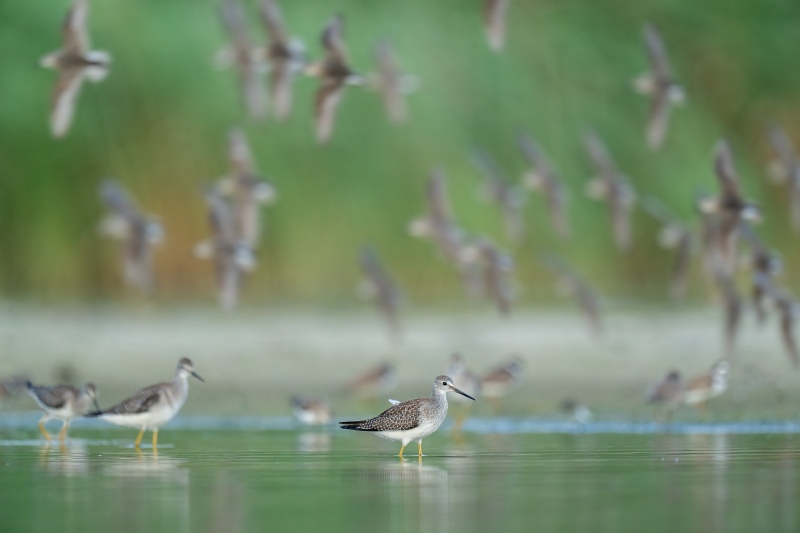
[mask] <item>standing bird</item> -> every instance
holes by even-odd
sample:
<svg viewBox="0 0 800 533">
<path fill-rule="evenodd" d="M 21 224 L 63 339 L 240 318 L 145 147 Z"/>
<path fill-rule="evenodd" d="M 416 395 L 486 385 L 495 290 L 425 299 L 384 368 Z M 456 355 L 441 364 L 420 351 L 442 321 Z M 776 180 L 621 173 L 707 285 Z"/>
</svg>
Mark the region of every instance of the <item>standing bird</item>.
<svg viewBox="0 0 800 533">
<path fill-rule="evenodd" d="M 122 244 L 124 280 L 127 284 L 145 293 L 150 293 L 153 288 L 152 257 L 152 247 L 163 240 L 163 227 L 156 219 L 141 212 L 134 201 L 123 187 L 115 181 L 107 180 L 100 185 L 100 195 L 109 213 L 101 222 L 101 231 L 106 235 L 119 240 Z"/>
<path fill-rule="evenodd" d="M 680 372 L 673 370 L 667 373 L 665 378 L 648 390 L 645 395 L 645 400 L 650 404 L 659 405 L 662 409 L 662 418 L 665 422 L 670 420 L 675 410 L 682 401 L 683 387 Z"/>
<path fill-rule="evenodd" d="M 402 457 L 406 445 L 412 441 L 418 442 L 418 456 L 422 458 L 422 439 L 436 431 L 445 419 L 448 411 L 447 392 L 453 392 L 474 400 L 474 398 L 456 388 L 451 378 L 445 375 L 440 375 L 435 378 L 433 389 L 430 397 L 419 398 L 395 404 L 378 416 L 368 420 L 339 422 L 342 429 L 373 432 L 379 437 L 391 440 L 400 441 L 402 445 L 398 456 Z"/>
<path fill-rule="evenodd" d="M 565 415 L 580 424 L 587 424 L 591 422 L 594 416 L 589 408 L 578 400 L 572 397 L 568 397 L 563 399 L 560 405 L 560 411 Z"/>
<path fill-rule="evenodd" d="M 651 104 L 647 130 L 647 142 L 651 149 L 657 150 L 661 148 L 667 133 L 669 116 L 671 106 L 683 104 L 685 100 L 685 94 L 682 86 L 678 84 L 674 77 L 666 55 L 664 44 L 659 33 L 654 26 L 647 24 L 643 30 L 644 39 L 650 64 L 650 71 L 637 78 L 634 83 L 635 88 L 639 93 L 651 96 Z"/>
<path fill-rule="evenodd" d="M 484 22 L 486 37 L 490 47 L 494 52 L 499 52 L 504 48 L 506 36 L 506 25 L 507 11 L 510 0 L 484 0 Z"/>
<path fill-rule="evenodd" d="M 645 197 L 644 202 L 644 209 L 661 224 L 658 241 L 663 248 L 670 250 L 674 250 L 675 254 L 672 270 L 671 293 L 673 298 L 682 299 L 685 295 L 691 263 L 694 239 L 692 230 L 685 224 L 661 202 L 653 197 Z"/>
<path fill-rule="evenodd" d="M 502 317 L 510 314 L 511 308 L 515 293 L 510 276 L 514 269 L 514 262 L 512 257 L 507 253 L 500 250 L 487 238 L 481 238 L 470 244 L 467 254 L 475 263 L 479 265 L 482 272 L 482 285 L 484 293 L 493 301 Z"/>
<path fill-rule="evenodd" d="M 109 408 L 90 413 L 86 416 L 96 417 L 116 425 L 141 429 L 133 445 L 138 449 L 145 431 L 152 431 L 152 442 L 153 450 L 157 451 L 157 440 L 159 428 L 172 419 L 180 410 L 186 401 L 189 389 L 188 377 L 193 376 L 201 382 L 205 381 L 195 372 L 193 362 L 187 358 L 183 358 L 179 361 L 173 381 L 155 384 L 141 389 L 128 398 Z"/>
<path fill-rule="evenodd" d="M 586 280 L 571 268 L 561 259 L 551 254 L 546 254 L 540 259 L 541 265 L 558 278 L 558 288 L 560 292 L 569 297 L 573 298 L 584 316 L 592 332 L 596 335 L 601 335 L 604 329 L 599 300 L 596 292 Z"/>
<path fill-rule="evenodd" d="M 698 407 L 706 405 L 708 401 L 720 395 L 727 390 L 729 382 L 730 364 L 725 358 L 714 363 L 709 373 L 693 378 L 686 383 L 682 397 L 682 403 Z"/>
<path fill-rule="evenodd" d="M 774 152 L 774 158 L 769 167 L 770 173 L 775 180 L 782 183 L 786 183 L 789 189 L 790 213 L 792 229 L 796 232 L 800 232 L 800 159 L 792 141 L 781 128 L 773 124 L 769 129 L 768 133 L 770 144 Z"/>
<path fill-rule="evenodd" d="M 359 255 L 359 260 L 364 279 L 363 285 L 367 297 L 375 302 L 379 312 L 386 322 L 390 332 L 394 336 L 398 336 L 402 333 L 398 313 L 398 308 L 402 299 L 401 294 L 394 281 L 384 269 L 374 249 L 370 247 L 363 247 Z"/>
<path fill-rule="evenodd" d="M 325 56 L 322 61 L 309 65 L 306 69 L 306 74 L 320 78 L 321 84 L 316 94 L 315 103 L 316 135 L 319 144 L 326 144 L 332 135 L 337 109 L 344 92 L 346 85 L 362 85 L 364 80 L 361 76 L 352 71 L 348 63 L 347 52 L 343 38 L 344 16 L 338 13 L 328 23 L 322 33 L 321 42 L 325 50 Z"/>
<path fill-rule="evenodd" d="M 253 249 L 257 248 L 261 228 L 260 217 L 260 206 L 274 203 L 276 196 L 275 188 L 267 179 L 260 175 L 251 152 L 246 135 L 241 129 L 235 128 L 229 132 L 228 149 L 228 156 L 231 167 L 231 174 L 223 178 L 220 183 L 220 190 L 233 198 L 234 230 L 239 239 L 247 244 Z"/>
<path fill-rule="evenodd" d="M 534 191 L 540 191 L 545 197 L 552 226 L 560 237 L 565 238 L 570 235 L 570 227 L 567 209 L 567 201 L 568 197 L 566 188 L 561 178 L 553 168 L 546 156 L 530 136 L 523 133 L 518 136 L 518 144 L 529 165 L 529 169 L 525 173 L 522 180 L 524 185 Z"/>
<path fill-rule="evenodd" d="M 305 62 L 305 52 L 302 42 L 289 36 L 276 0 L 261 0 L 260 7 L 261 19 L 269 34 L 269 38 L 265 51 L 265 56 L 269 67 L 270 75 L 269 79 L 271 104 L 272 111 L 278 120 L 283 120 L 290 114 L 292 103 L 292 83 L 296 75 L 302 72 Z"/>
<path fill-rule="evenodd" d="M 473 153 L 472 161 L 484 178 L 482 190 L 482 195 L 499 209 L 504 219 L 506 231 L 510 241 L 515 244 L 520 243 L 524 236 L 524 221 L 522 211 L 524 203 L 523 191 L 518 187 L 512 184 L 493 158 L 486 152 L 480 150 Z"/>
<path fill-rule="evenodd" d="M 248 115 L 255 120 L 264 118 L 267 111 L 267 103 L 262 78 L 265 67 L 261 51 L 252 44 L 247 27 L 247 23 L 243 7 L 240 0 L 222 0 L 220 11 L 222 25 L 228 36 L 230 44 L 216 54 L 215 61 L 219 68 L 233 68 L 237 72 L 243 102 Z"/>
<path fill-rule="evenodd" d="M 585 136 L 585 143 L 591 161 L 595 168 L 596 176 L 588 183 L 587 192 L 591 198 L 603 201 L 608 205 L 610 211 L 615 242 L 619 250 L 626 251 L 630 248 L 632 240 L 630 216 L 635 202 L 635 193 L 627 178 L 618 169 L 600 138 L 593 132 L 588 132 Z"/>
<path fill-rule="evenodd" d="M 212 231 L 212 238 L 197 245 L 194 253 L 199 257 L 205 259 L 213 259 L 220 301 L 222 308 L 227 311 L 232 310 L 236 305 L 244 273 L 252 271 L 255 267 L 255 259 L 252 247 L 237 234 L 234 216 L 230 206 L 214 187 L 209 187 L 205 194 L 209 212 L 209 220 Z"/>
<path fill-rule="evenodd" d="M 524 369 L 522 359 L 515 357 L 490 371 L 481 378 L 481 394 L 490 400 L 493 404 L 496 411 L 499 407 L 500 399 L 510 394 L 518 389 L 522 383 L 522 376 Z"/>
<path fill-rule="evenodd" d="M 751 284 L 751 297 L 759 325 L 765 321 L 767 312 L 766 308 L 768 300 L 772 297 L 775 286 L 775 278 L 782 272 L 782 262 L 780 256 L 775 252 L 768 250 L 760 240 L 754 230 L 750 225 L 743 223 L 740 230 L 749 250 L 749 261 Z"/>
<path fill-rule="evenodd" d="M 107 52 L 90 50 L 90 41 L 87 28 L 88 9 L 88 0 L 75 0 L 67 14 L 62 26 L 62 48 L 43 57 L 40 62 L 42 67 L 56 69 L 58 73 L 58 80 L 52 94 L 51 114 L 50 121 L 52 134 L 57 138 L 63 137 L 68 132 L 74 113 L 76 103 L 84 78 L 94 82 L 99 82 L 107 76 L 110 68 L 111 57 Z"/>
<path fill-rule="evenodd" d="M 44 427 L 44 423 L 51 419 L 61 419 L 63 424 L 59 434 L 59 438 L 61 442 L 65 441 L 71 420 L 76 417 L 88 413 L 92 407 L 99 410 L 97 403 L 97 389 L 93 383 L 87 383 L 83 388 L 79 389 L 69 385 L 45 386 L 34 386 L 29 380 L 26 384 L 27 391 L 45 413 L 38 425 L 39 429 L 48 442 L 52 439 Z"/>
<path fill-rule="evenodd" d="M 406 121 L 408 112 L 404 95 L 414 92 L 419 84 L 416 77 L 402 72 L 399 67 L 394 49 L 388 41 L 381 41 L 375 46 L 374 59 L 376 67 L 376 73 L 371 76 L 371 85 L 377 88 L 380 92 L 388 115 L 391 121 L 398 124 Z"/>
<path fill-rule="evenodd" d="M 322 425 L 330 423 L 333 413 L 331 407 L 327 400 L 320 398 L 294 396 L 290 399 L 293 414 L 299 421 L 306 425 Z"/>
</svg>

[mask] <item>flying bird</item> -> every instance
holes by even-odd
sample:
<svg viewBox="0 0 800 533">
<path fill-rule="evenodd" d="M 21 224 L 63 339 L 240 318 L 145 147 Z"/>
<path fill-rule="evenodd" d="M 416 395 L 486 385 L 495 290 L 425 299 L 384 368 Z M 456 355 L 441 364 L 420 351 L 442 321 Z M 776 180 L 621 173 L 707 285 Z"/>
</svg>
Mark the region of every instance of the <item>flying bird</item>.
<svg viewBox="0 0 800 533">
<path fill-rule="evenodd" d="M 596 335 L 601 335 L 604 330 L 600 302 L 596 292 L 587 281 L 562 260 L 554 255 L 546 254 L 540 258 L 541 265 L 557 277 L 559 291 L 574 299 L 585 318 L 592 332 Z"/>
<path fill-rule="evenodd" d="M 565 238 L 570 235 L 570 227 L 567 208 L 568 193 L 562 179 L 554 169 L 545 154 L 529 135 L 524 133 L 519 135 L 518 142 L 520 148 L 528 163 L 529 167 L 522 179 L 524 185 L 534 191 L 540 191 L 545 197 L 552 226 L 560 237 Z"/>
<path fill-rule="evenodd" d="M 323 60 L 309 65 L 306 69 L 306 74 L 320 78 L 320 86 L 316 94 L 315 101 L 316 136 L 319 143 L 324 144 L 328 142 L 333 132 L 336 112 L 345 89 L 346 85 L 362 85 L 364 81 L 363 77 L 355 73 L 349 65 L 347 52 L 343 37 L 344 16 L 338 13 L 328 23 L 324 29 L 321 38 L 322 45 L 325 50 L 325 56 Z"/>
<path fill-rule="evenodd" d="M 479 238 L 470 244 L 466 253 L 469 260 L 479 265 L 482 275 L 482 287 L 485 293 L 494 303 L 502 316 L 508 316 L 511 311 L 511 305 L 515 296 L 510 276 L 514 269 L 514 262 L 512 257 L 507 253 L 498 249 L 488 238 Z"/>
<path fill-rule="evenodd" d="M 643 28 L 643 33 L 650 65 L 650 71 L 636 79 L 634 84 L 637 91 L 651 97 L 651 104 L 647 130 L 647 142 L 652 149 L 656 150 L 662 147 L 667 132 L 670 109 L 674 105 L 682 104 L 685 100 L 685 92 L 675 79 L 668 61 L 664 45 L 661 36 L 654 26 L 648 24 Z"/>
<path fill-rule="evenodd" d="M 506 38 L 506 24 L 507 12 L 510 0 L 484 0 L 484 22 L 486 37 L 489 45 L 492 50 L 499 53 L 504 47 Z"/>
<path fill-rule="evenodd" d="M 384 269 L 374 249 L 370 247 L 365 247 L 360 251 L 359 260 L 364 279 L 363 285 L 367 296 L 375 302 L 379 312 L 387 323 L 390 333 L 395 336 L 400 336 L 401 328 L 398 313 L 398 308 L 402 300 L 401 294 L 395 282 Z"/>
<path fill-rule="evenodd" d="M 691 263 L 694 240 L 693 231 L 685 224 L 669 209 L 660 201 L 650 195 L 644 199 L 643 204 L 645 211 L 655 218 L 661 225 L 658 241 L 663 248 L 674 251 L 675 255 L 672 270 L 671 293 L 673 298 L 682 299 L 685 295 Z"/>
<path fill-rule="evenodd" d="M 102 233 L 120 241 L 122 247 L 124 280 L 130 286 L 144 293 L 150 293 L 153 289 L 152 256 L 152 248 L 163 240 L 163 227 L 156 219 L 141 212 L 135 202 L 120 184 L 111 180 L 105 180 L 100 187 L 100 196 L 108 211 L 108 215 L 101 221 L 100 229 Z"/>
<path fill-rule="evenodd" d="M 483 176 L 484 180 L 482 191 L 482 195 L 499 209 L 503 217 L 507 234 L 511 242 L 516 244 L 522 241 L 524 234 L 524 220 L 522 210 L 524 203 L 524 198 L 522 190 L 511 182 L 493 158 L 487 153 L 481 150 L 477 150 L 472 154 L 472 159 L 475 166 Z"/>
<path fill-rule="evenodd" d="M 279 120 L 283 120 L 289 115 L 292 105 L 292 83 L 295 77 L 303 70 L 305 63 L 305 50 L 301 41 L 290 37 L 284 23 L 281 12 L 276 0 L 261 0 L 260 7 L 261 19 L 269 35 L 269 39 L 265 51 L 265 56 L 269 69 L 269 78 L 271 106 L 274 116 Z"/>
<path fill-rule="evenodd" d="M 408 113 L 405 96 L 415 91 L 419 83 L 416 77 L 405 73 L 400 70 L 394 49 L 388 41 L 381 41 L 375 46 L 374 59 L 377 71 L 370 77 L 371 85 L 377 88 L 380 92 L 388 115 L 391 121 L 397 123 L 406 122 Z"/>
<path fill-rule="evenodd" d="M 87 28 L 87 21 L 89 8 L 88 0 L 75 0 L 67 14 L 62 26 L 62 48 L 43 57 L 40 62 L 41 66 L 58 70 L 58 78 L 52 96 L 50 123 L 52 133 L 57 139 L 66 136 L 73 118 L 77 99 L 84 79 L 97 83 L 106 77 L 110 69 L 111 57 L 107 52 L 90 50 L 90 41 Z"/>
<path fill-rule="evenodd" d="M 770 174 L 779 182 L 786 183 L 789 189 L 790 214 L 792 227 L 795 232 L 800 232 L 800 160 L 793 142 L 781 128 L 773 124 L 768 131 L 769 140 L 775 155 L 769 167 Z"/>
<path fill-rule="evenodd" d="M 771 285 L 770 290 L 770 299 L 780 318 L 781 338 L 785 351 L 793 366 L 797 367 L 800 366 L 800 355 L 795 334 L 795 326 L 796 320 L 800 312 L 800 304 L 786 291 Z"/>
</svg>

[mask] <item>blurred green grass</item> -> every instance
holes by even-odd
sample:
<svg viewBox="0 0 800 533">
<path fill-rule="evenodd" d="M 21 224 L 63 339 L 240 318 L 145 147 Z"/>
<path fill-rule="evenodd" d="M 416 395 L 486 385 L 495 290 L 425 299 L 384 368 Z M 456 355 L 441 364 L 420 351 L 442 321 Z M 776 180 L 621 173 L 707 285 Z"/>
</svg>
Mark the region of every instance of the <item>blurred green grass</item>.
<svg viewBox="0 0 800 533">
<path fill-rule="evenodd" d="M 710 159 L 713 142 L 722 135 L 732 139 L 745 191 L 766 208 L 765 239 L 785 254 L 788 282 L 799 281 L 791 266 L 800 262 L 782 191 L 765 181 L 765 126 L 775 119 L 800 142 L 800 74 L 793 69 L 800 36 L 796 29 L 800 7 L 791 1 L 624 1 L 511 2 L 506 52 L 496 56 L 484 43 L 480 1 L 336 2 L 282 2 L 290 33 L 302 37 L 312 58 L 320 56 L 318 33 L 334 11 L 346 13 L 346 36 L 355 69 L 370 72 L 373 43 L 384 36 L 393 42 L 403 67 L 421 79 L 421 89 L 409 98 L 411 122 L 399 128 L 389 124 L 377 95 L 352 88 L 343 99 L 331 145 L 319 148 L 313 138 L 311 110 L 316 80 L 296 80 L 294 111 L 286 123 L 246 120 L 233 73 L 213 68 L 213 54 L 226 43 L 214 2 L 141 0 L 135 3 L 91 2 L 90 28 L 94 47 L 113 54 L 112 74 L 100 84 L 85 84 L 71 132 L 63 141 L 52 140 L 46 121 L 54 74 L 37 67 L 40 56 L 59 47 L 59 28 L 69 1 L 0 3 L 0 285 L 9 297 L 104 299 L 122 294 L 114 243 L 101 239 L 96 230 L 101 211 L 95 187 L 104 177 L 113 176 L 129 187 L 146 211 L 162 217 L 168 238 L 156 254 L 157 281 L 163 297 L 194 298 L 212 291 L 211 267 L 192 257 L 192 246 L 208 233 L 199 186 L 226 173 L 225 134 L 230 125 L 242 124 L 248 132 L 260 167 L 278 186 L 279 202 L 264 212 L 265 233 L 258 270 L 245 285 L 250 300 L 337 302 L 352 298 L 358 246 L 373 243 L 412 300 L 431 303 L 461 297 L 457 278 L 429 244 L 409 237 L 405 226 L 423 210 L 422 186 L 433 165 L 446 167 L 455 211 L 466 228 L 504 241 L 499 213 L 476 199 L 480 178 L 467 157 L 472 147 L 485 147 L 516 180 L 525 167 L 514 143 L 517 130 L 528 129 L 541 143 L 569 185 L 574 239 L 561 244 L 552 236 L 541 197 L 530 197 L 526 210 L 528 240 L 515 252 L 523 299 L 551 297 L 550 279 L 532 261 L 534 250 L 553 249 L 569 258 L 608 294 L 664 296 L 669 254 L 657 248 L 654 223 L 637 213 L 635 248 L 627 258 L 614 251 L 605 208 L 585 198 L 582 187 L 590 174 L 580 135 L 589 126 L 600 134 L 639 192 L 651 192 L 688 218 L 694 193 L 715 188 Z M 642 139 L 648 103 L 631 91 L 631 80 L 647 67 L 639 29 L 649 20 L 663 33 L 674 69 L 688 91 L 688 105 L 674 113 L 668 141 L 662 153 L 650 154 Z M 247 2 L 255 42 L 264 42 L 253 1 Z"/>
</svg>

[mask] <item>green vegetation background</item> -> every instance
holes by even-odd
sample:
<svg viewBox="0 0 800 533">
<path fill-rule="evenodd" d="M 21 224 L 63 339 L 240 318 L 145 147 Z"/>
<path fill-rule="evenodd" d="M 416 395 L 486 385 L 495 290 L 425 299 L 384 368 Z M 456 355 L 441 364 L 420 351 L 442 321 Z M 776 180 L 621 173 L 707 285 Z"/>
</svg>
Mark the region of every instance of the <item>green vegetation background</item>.
<svg viewBox="0 0 800 533">
<path fill-rule="evenodd" d="M 346 13 L 346 36 L 355 69 L 370 72 L 375 41 L 390 38 L 405 69 L 421 78 L 421 89 L 409 98 L 411 122 L 401 128 L 388 123 L 378 95 L 353 88 L 343 99 L 332 143 L 317 147 L 312 132 L 312 103 L 316 80 L 297 79 L 293 114 L 286 123 L 246 121 L 232 71 L 215 71 L 211 58 L 226 43 L 213 1 L 181 0 L 91 1 L 90 28 L 94 47 L 113 54 L 112 74 L 100 84 L 85 84 L 70 135 L 59 141 L 50 136 L 47 119 L 54 74 L 38 67 L 39 57 L 60 46 L 60 25 L 70 2 L 0 2 L 0 7 L 0 288 L 9 297 L 104 299 L 122 294 L 115 244 L 99 237 L 97 225 L 102 213 L 96 190 L 101 179 L 113 175 L 129 188 L 146 211 L 161 216 L 168 237 L 155 256 L 160 298 L 210 298 L 213 281 L 210 265 L 192 257 L 193 245 L 208 234 L 200 186 L 226 173 L 225 136 L 230 125 L 244 125 L 262 171 L 277 183 L 279 203 L 265 211 L 265 232 L 258 270 L 247 282 L 248 301 L 338 301 L 353 299 L 358 246 L 373 243 L 412 300 L 426 302 L 461 298 L 456 277 L 428 244 L 408 236 L 407 222 L 422 211 L 422 186 L 433 165 L 446 167 L 455 211 L 466 228 L 504 240 L 498 212 L 477 199 L 480 178 L 466 156 L 473 147 L 486 147 L 516 180 L 525 166 L 513 140 L 520 129 L 528 130 L 539 140 L 569 184 L 574 239 L 561 244 L 552 236 L 541 197 L 530 197 L 526 209 L 528 240 L 515 253 L 523 302 L 551 295 L 550 277 L 533 263 L 534 250 L 553 249 L 566 256 L 607 294 L 664 296 L 670 256 L 656 246 L 655 224 L 637 212 L 634 248 L 627 258 L 614 250 L 605 207 L 587 199 L 582 191 L 591 171 L 581 144 L 581 133 L 588 125 L 596 129 L 639 191 L 652 192 L 689 219 L 695 192 L 716 189 L 710 163 L 713 143 L 722 135 L 732 140 L 745 191 L 766 208 L 763 232 L 769 244 L 784 252 L 789 283 L 800 278 L 791 268 L 800 263 L 797 236 L 790 232 L 784 191 L 767 183 L 765 126 L 775 119 L 800 143 L 800 71 L 796 68 L 800 44 L 800 4 L 787 0 L 755 2 L 744 0 L 677 1 L 513 0 L 510 5 L 507 50 L 497 56 L 487 48 L 482 28 L 481 0 L 335 1 L 284 1 L 281 8 L 291 33 L 304 39 L 310 57 L 320 57 L 319 32 L 333 12 Z M 663 33 L 675 72 L 687 88 L 688 105 L 674 113 L 669 139 L 662 153 L 649 153 L 643 138 L 648 102 L 631 90 L 631 80 L 647 68 L 640 27 L 649 20 Z M 253 1 L 247 1 L 255 41 L 264 41 Z"/>
</svg>

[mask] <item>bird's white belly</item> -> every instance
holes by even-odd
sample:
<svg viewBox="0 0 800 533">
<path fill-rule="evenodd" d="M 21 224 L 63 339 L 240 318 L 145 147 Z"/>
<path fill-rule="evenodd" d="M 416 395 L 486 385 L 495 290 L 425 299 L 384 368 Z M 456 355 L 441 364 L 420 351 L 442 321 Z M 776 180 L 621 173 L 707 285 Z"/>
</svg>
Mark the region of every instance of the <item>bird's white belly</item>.
<svg viewBox="0 0 800 533">
<path fill-rule="evenodd" d="M 375 432 L 376 435 L 382 438 L 401 442 L 405 445 L 413 441 L 418 441 L 436 431 L 441 424 L 441 421 L 435 422 L 425 423 L 409 430 L 395 431 L 385 431 Z"/>
<path fill-rule="evenodd" d="M 128 427 L 139 429 L 142 428 L 151 429 L 158 428 L 170 420 L 176 413 L 179 409 L 174 409 L 168 406 L 165 406 L 158 409 L 143 413 L 129 414 L 107 414 L 99 416 L 104 420 L 119 426 Z"/>
</svg>

